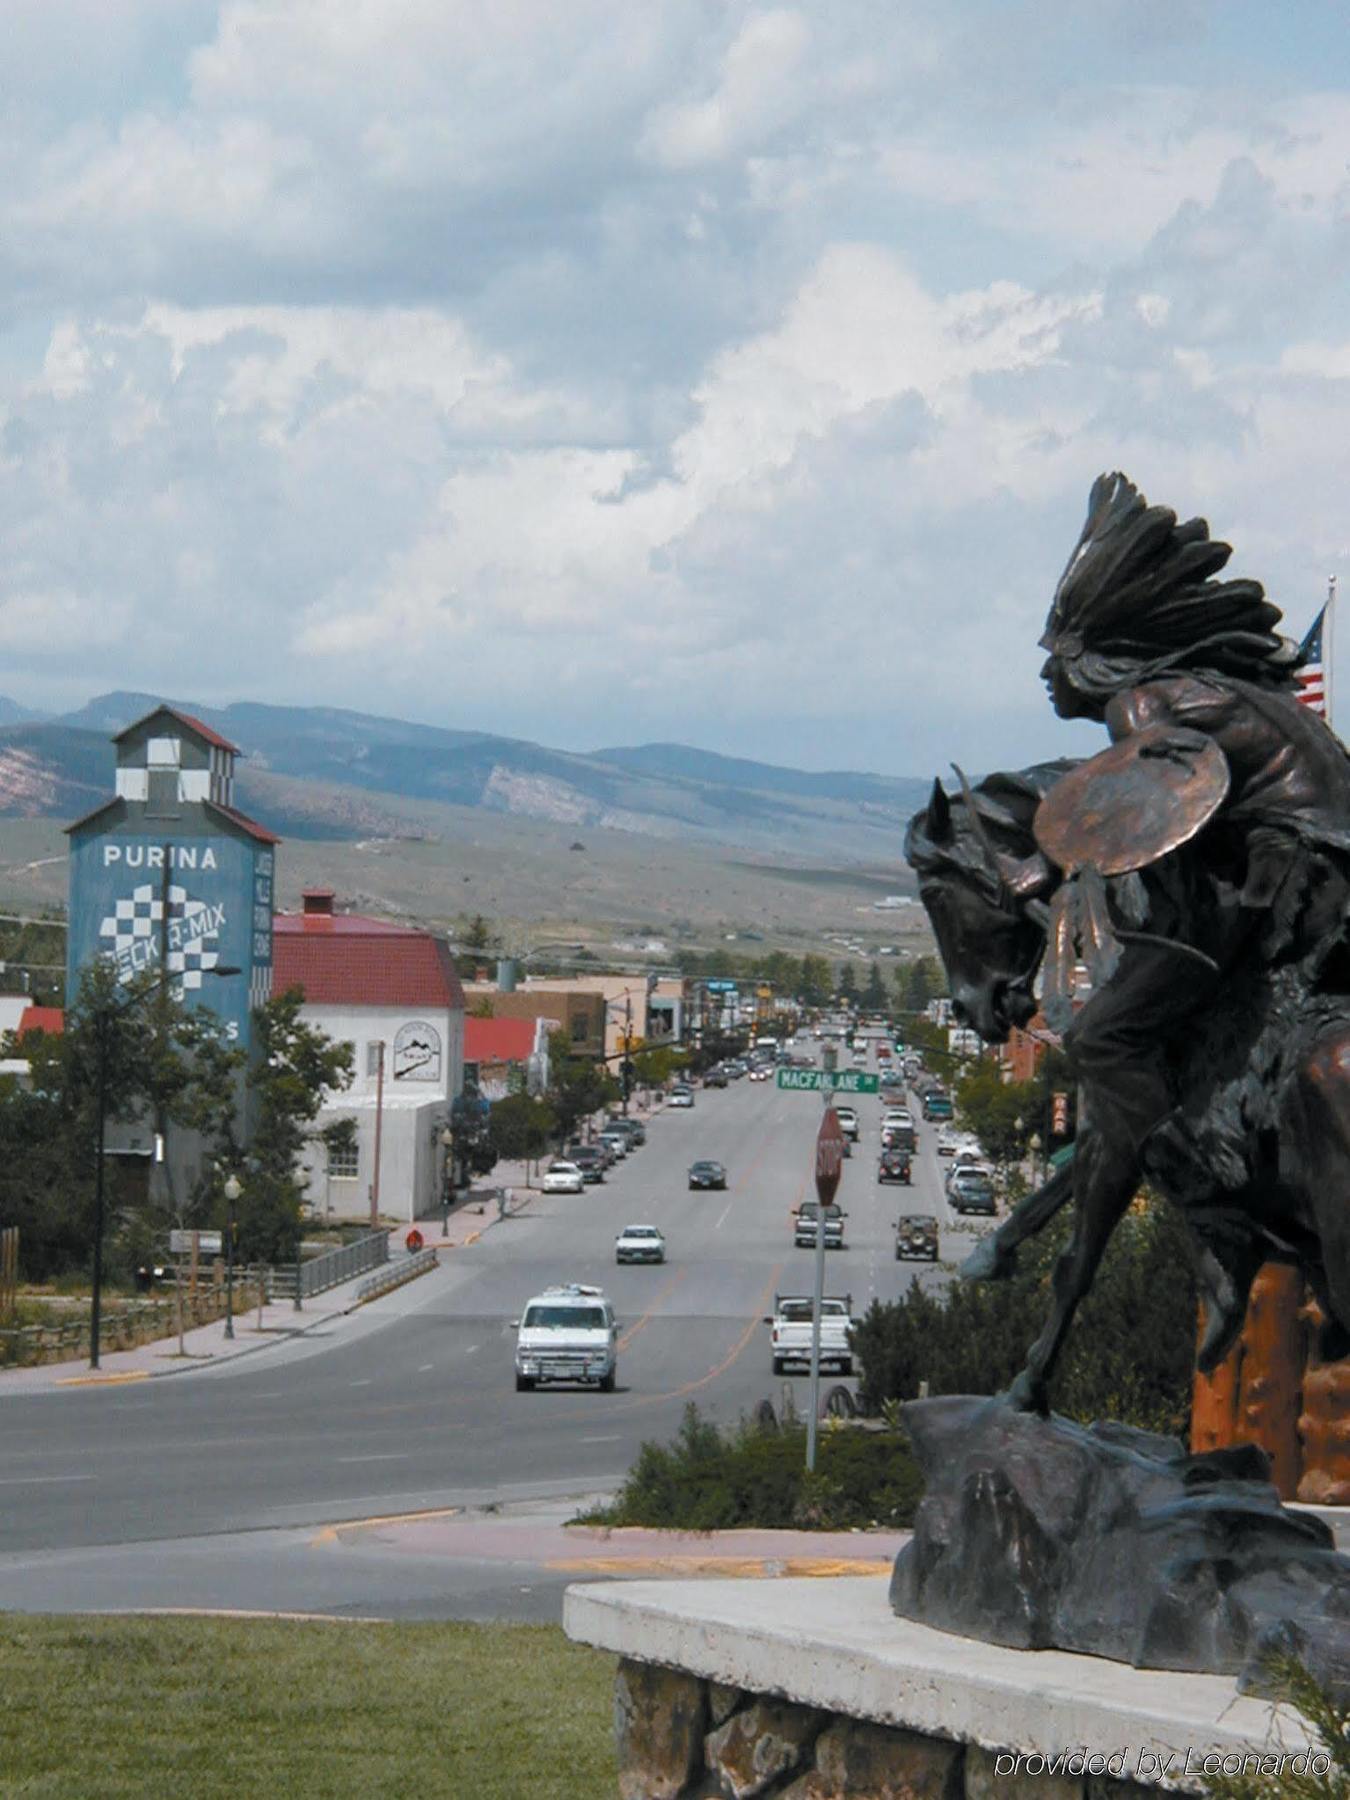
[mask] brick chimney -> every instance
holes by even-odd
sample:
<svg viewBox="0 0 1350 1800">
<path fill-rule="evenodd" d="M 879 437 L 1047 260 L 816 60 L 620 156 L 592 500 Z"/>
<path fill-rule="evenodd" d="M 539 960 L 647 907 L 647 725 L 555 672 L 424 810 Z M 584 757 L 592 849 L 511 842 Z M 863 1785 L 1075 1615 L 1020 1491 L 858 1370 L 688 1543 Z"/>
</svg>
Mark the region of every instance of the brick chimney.
<svg viewBox="0 0 1350 1800">
<path fill-rule="evenodd" d="M 334 905 L 335 893 L 333 889 L 316 887 L 302 890 L 302 913 L 306 929 L 321 928 L 326 924 L 331 924 L 334 916 Z"/>
</svg>

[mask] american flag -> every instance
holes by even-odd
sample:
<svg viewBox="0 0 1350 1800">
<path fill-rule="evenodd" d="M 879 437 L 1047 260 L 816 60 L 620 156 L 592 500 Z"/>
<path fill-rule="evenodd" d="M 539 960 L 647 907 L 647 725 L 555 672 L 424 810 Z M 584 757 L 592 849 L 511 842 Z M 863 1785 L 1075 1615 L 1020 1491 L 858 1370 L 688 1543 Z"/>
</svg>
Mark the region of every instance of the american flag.
<svg viewBox="0 0 1350 1800">
<path fill-rule="evenodd" d="M 1296 673 L 1297 701 L 1322 718 L 1327 718 L 1327 700 L 1324 658 L 1324 635 L 1329 602 L 1321 610 L 1300 646 L 1302 665 Z"/>
</svg>

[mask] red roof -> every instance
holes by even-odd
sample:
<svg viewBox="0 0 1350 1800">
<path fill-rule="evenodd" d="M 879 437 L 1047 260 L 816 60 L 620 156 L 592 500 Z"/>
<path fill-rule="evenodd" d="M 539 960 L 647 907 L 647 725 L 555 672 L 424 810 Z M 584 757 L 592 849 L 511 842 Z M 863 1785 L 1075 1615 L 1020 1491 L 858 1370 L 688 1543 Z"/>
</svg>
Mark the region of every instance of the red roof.
<svg viewBox="0 0 1350 1800">
<path fill-rule="evenodd" d="M 208 743 L 237 755 L 242 754 L 239 747 L 198 718 L 170 705 L 161 704 L 113 736 L 112 741 L 116 743 L 150 719 L 162 714 L 166 714 L 199 735 Z"/>
<path fill-rule="evenodd" d="M 468 1017 L 465 1022 L 465 1062 L 483 1064 L 525 1063 L 534 1053 L 537 1023 L 534 1018 L 484 1018 Z"/>
<path fill-rule="evenodd" d="M 16 1035 L 21 1037 L 27 1032 L 38 1031 L 53 1035 L 62 1034 L 64 1017 L 62 1008 L 34 1005 L 29 1005 L 21 1016 Z"/>
<path fill-rule="evenodd" d="M 463 989 L 446 943 L 429 932 L 357 915 L 278 914 L 274 920 L 272 989 L 275 994 L 300 985 L 311 1004 L 440 1009 L 464 1009 Z"/>
</svg>

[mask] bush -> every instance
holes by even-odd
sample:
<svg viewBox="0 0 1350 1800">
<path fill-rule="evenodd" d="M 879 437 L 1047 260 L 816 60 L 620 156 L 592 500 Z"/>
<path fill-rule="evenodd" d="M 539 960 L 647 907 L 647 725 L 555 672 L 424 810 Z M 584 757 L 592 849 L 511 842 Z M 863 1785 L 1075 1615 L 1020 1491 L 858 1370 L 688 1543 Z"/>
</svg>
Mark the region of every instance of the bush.
<svg viewBox="0 0 1350 1800">
<path fill-rule="evenodd" d="M 1319 1753 L 1315 1766 L 1292 1767 L 1293 1758 L 1282 1759 L 1288 1766 L 1270 1767 L 1281 1762 L 1277 1745 L 1268 1746 L 1265 1754 L 1244 1759 L 1251 1765 L 1245 1772 L 1208 1774 L 1204 1779 L 1205 1791 L 1219 1800 L 1347 1800 L 1350 1795 L 1350 1708 L 1324 1689 L 1304 1665 L 1286 1654 L 1272 1657 L 1269 1669 L 1277 1685 L 1313 1728 L 1309 1736 Z"/>
<path fill-rule="evenodd" d="M 704 1531 L 745 1527 L 837 1530 L 872 1525 L 898 1527 L 910 1524 L 921 1492 L 921 1477 L 902 1434 L 828 1425 L 820 1431 L 814 1476 L 805 1470 L 806 1426 L 794 1421 L 782 1427 L 746 1420 L 725 1431 L 689 1405 L 676 1438 L 668 1445 L 646 1442 L 614 1503 L 587 1516 L 590 1523 Z"/>
<path fill-rule="evenodd" d="M 1189 1438 L 1196 1304 L 1183 1223 L 1175 1209 L 1159 1204 L 1139 1204 L 1118 1226 L 1091 1293 L 1079 1310 L 1050 1391 L 1055 1410 L 1085 1422 L 1104 1417 Z M 1069 1230 L 1067 1213 L 1024 1250 L 1018 1273 L 1009 1281 L 992 1284 L 957 1282 L 941 1298 L 922 1291 L 916 1279 L 902 1300 L 872 1304 L 858 1326 L 854 1349 L 861 1368 L 859 1394 L 865 1411 L 879 1414 L 887 1401 L 914 1399 L 926 1379 L 929 1394 L 992 1394 L 1008 1388 L 1051 1312 L 1051 1270 Z"/>
</svg>

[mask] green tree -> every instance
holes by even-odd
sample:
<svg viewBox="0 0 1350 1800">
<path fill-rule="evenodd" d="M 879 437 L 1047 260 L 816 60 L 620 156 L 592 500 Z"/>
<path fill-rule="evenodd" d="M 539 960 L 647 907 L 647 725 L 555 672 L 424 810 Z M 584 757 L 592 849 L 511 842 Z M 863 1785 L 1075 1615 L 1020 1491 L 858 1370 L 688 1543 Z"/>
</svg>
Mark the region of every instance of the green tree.
<svg viewBox="0 0 1350 1800">
<path fill-rule="evenodd" d="M 499 1160 L 528 1162 L 544 1155 L 557 1126 L 557 1120 L 553 1110 L 546 1102 L 523 1093 L 508 1096 L 494 1103 L 488 1118 L 488 1137 L 495 1156 Z"/>
<path fill-rule="evenodd" d="M 491 929 L 488 921 L 482 914 L 474 914 L 466 927 L 464 937 L 464 945 L 467 950 L 482 953 L 490 948 L 492 941 Z"/>
<path fill-rule="evenodd" d="M 870 969 L 868 982 L 861 995 L 861 1005 L 870 1012 L 877 1013 L 884 1012 L 888 1008 L 890 997 L 883 976 L 879 962 L 873 959 Z"/>
<path fill-rule="evenodd" d="M 840 998 L 850 1004 L 856 1002 L 858 995 L 857 980 L 851 962 L 845 961 L 840 968 L 836 990 Z"/>
<path fill-rule="evenodd" d="M 904 985 L 901 998 L 904 1010 L 913 1013 L 923 1013 L 938 991 L 934 979 L 931 959 L 922 955 L 908 963 L 903 970 Z"/>
<path fill-rule="evenodd" d="M 239 1254 L 245 1259 L 277 1261 L 294 1255 L 307 1187 L 300 1160 L 326 1097 L 349 1086 L 353 1070 L 351 1044 L 335 1041 L 301 1017 L 304 993 L 298 986 L 274 996 L 252 1014 L 253 1053 L 243 1077 L 244 1103 L 251 1125 L 246 1148 L 240 1137 L 235 1093 L 223 1096 L 220 1076 L 229 1065 L 218 1047 L 204 1046 L 197 1053 L 216 1067 L 189 1119 L 209 1145 L 209 1164 L 237 1171 L 243 1190 L 235 1208 Z M 214 1185 L 214 1166 L 206 1180 Z"/>
<path fill-rule="evenodd" d="M 192 1125 L 205 1110 L 223 1108 L 235 1091 L 240 1055 L 228 1047 L 212 1014 L 185 1009 L 153 975 L 119 985 L 112 963 L 102 959 L 84 970 L 60 1035 L 31 1032 L 4 1047 L 30 1064 L 27 1090 L 10 1080 L 0 1085 L 0 1223 L 19 1225 L 25 1274 L 34 1279 L 90 1264 L 98 1151 L 100 1085 L 105 1123 L 147 1112 L 168 1123 Z M 152 1230 L 143 1166 L 129 1159 L 104 1157 L 105 1239 L 110 1277 L 135 1254 L 136 1242 Z M 192 1206 L 185 1201 L 178 1210 L 188 1223 Z M 161 1228 L 179 1219 L 160 1219 Z"/>
<path fill-rule="evenodd" d="M 550 1083 L 547 1099 L 555 1117 L 558 1142 L 565 1143 L 586 1116 L 618 1100 L 620 1096 L 619 1085 L 603 1064 L 568 1054 L 562 1033 L 555 1031 L 550 1036 Z"/>
<path fill-rule="evenodd" d="M 833 993 L 833 984 L 829 962 L 822 956 L 807 953 L 802 959 L 798 988 L 798 995 L 806 1006 L 818 1008 L 828 1005 Z"/>
</svg>

